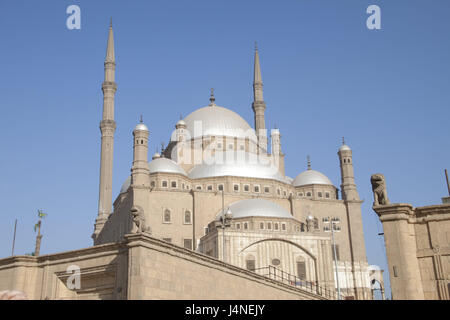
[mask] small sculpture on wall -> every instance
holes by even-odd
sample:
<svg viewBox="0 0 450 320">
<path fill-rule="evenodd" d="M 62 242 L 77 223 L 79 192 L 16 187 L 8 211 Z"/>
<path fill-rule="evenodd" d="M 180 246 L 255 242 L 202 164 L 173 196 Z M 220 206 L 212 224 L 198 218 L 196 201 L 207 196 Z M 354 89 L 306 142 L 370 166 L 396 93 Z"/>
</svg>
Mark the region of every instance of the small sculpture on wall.
<svg viewBox="0 0 450 320">
<path fill-rule="evenodd" d="M 132 207 L 130 211 L 133 223 L 132 233 L 143 233 L 141 232 L 151 233 L 150 229 L 151 228 L 146 226 L 144 212 L 141 206 L 136 205 Z"/>
<path fill-rule="evenodd" d="M 383 174 L 378 173 L 371 176 L 371 180 L 372 188 L 374 196 L 374 201 L 373 206 L 386 205 L 390 204 L 387 194 L 386 188 L 385 179 Z"/>
</svg>

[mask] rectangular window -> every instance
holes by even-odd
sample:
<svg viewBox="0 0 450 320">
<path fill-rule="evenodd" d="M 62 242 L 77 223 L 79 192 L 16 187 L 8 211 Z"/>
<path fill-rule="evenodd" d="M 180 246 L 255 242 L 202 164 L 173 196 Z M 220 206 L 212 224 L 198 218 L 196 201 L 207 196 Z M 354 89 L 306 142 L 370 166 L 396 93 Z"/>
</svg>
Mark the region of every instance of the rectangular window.
<svg viewBox="0 0 450 320">
<path fill-rule="evenodd" d="M 264 228 L 264 224 L 262 221 L 260 224 L 260 229 L 263 230 Z"/>
<path fill-rule="evenodd" d="M 193 250 L 192 249 L 192 239 L 184 239 L 184 248 L 189 249 Z"/>
<path fill-rule="evenodd" d="M 177 186 L 177 182 L 175 181 L 171 181 L 171 186 L 172 188 L 176 188 Z"/>
<path fill-rule="evenodd" d="M 236 229 L 239 230 L 240 230 L 240 224 L 238 223 L 236 223 Z"/>
<path fill-rule="evenodd" d="M 333 260 L 338 261 L 340 261 L 339 246 L 340 245 L 332 245 L 332 252 Z M 336 250 L 336 255 L 335 253 Z"/>
<path fill-rule="evenodd" d="M 255 269 L 255 260 L 247 260 L 246 263 L 246 269 L 251 271 L 255 271 L 256 267 Z"/>
<path fill-rule="evenodd" d="M 325 198 L 330 198 L 330 193 L 328 192 L 325 193 Z"/>
<path fill-rule="evenodd" d="M 197 185 L 196 188 L 196 190 L 202 190 L 202 186 L 201 185 Z"/>
<path fill-rule="evenodd" d="M 282 223 L 281 227 L 284 232 L 286 229 L 286 224 L 284 223 Z"/>
<path fill-rule="evenodd" d="M 397 266 L 394 265 L 393 267 L 393 271 L 394 277 L 398 277 L 398 270 Z"/>
<path fill-rule="evenodd" d="M 186 210 L 184 214 L 184 224 L 191 224 L 192 222 L 191 216 L 191 212 L 188 210 Z"/>
<path fill-rule="evenodd" d="M 249 192 L 249 185 L 244 185 L 244 190 L 245 192 Z"/>
<path fill-rule="evenodd" d="M 246 221 L 244 224 L 244 229 L 247 230 L 248 228 L 248 224 Z"/>
<path fill-rule="evenodd" d="M 257 184 L 255 187 L 254 185 L 254 192 L 259 193 L 260 192 L 260 188 Z"/>
<path fill-rule="evenodd" d="M 278 223 L 274 223 L 274 230 L 277 230 L 278 232 L 279 227 Z"/>
<path fill-rule="evenodd" d="M 161 186 L 165 188 L 169 187 L 168 186 L 168 182 L 166 181 L 162 181 L 162 182 Z"/>
<path fill-rule="evenodd" d="M 305 280 L 306 278 L 306 265 L 305 261 L 298 261 L 297 264 L 297 275 L 301 280 Z"/>
<path fill-rule="evenodd" d="M 212 191 L 213 190 L 213 186 L 212 185 L 208 185 L 207 188 L 208 191 Z"/>
<path fill-rule="evenodd" d="M 318 197 L 322 198 L 322 192 L 318 192 Z"/>
<path fill-rule="evenodd" d="M 235 192 L 238 192 L 239 190 L 239 184 L 234 184 L 233 188 Z"/>
<path fill-rule="evenodd" d="M 219 186 L 218 184 L 218 190 L 221 191 L 222 191 L 224 187 L 223 186 L 221 183 Z"/>
<path fill-rule="evenodd" d="M 264 187 L 264 192 L 266 193 L 270 193 L 270 188 L 268 187 Z"/>
</svg>

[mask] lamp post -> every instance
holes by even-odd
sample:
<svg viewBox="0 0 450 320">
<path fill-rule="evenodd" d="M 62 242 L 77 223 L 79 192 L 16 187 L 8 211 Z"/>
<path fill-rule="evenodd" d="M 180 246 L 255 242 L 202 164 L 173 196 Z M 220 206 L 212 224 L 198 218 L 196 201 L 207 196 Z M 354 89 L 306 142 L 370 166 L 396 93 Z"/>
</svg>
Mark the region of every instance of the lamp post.
<svg viewBox="0 0 450 320">
<path fill-rule="evenodd" d="M 224 187 L 222 184 L 222 190 L 220 190 L 222 195 L 222 205 L 221 218 L 222 238 L 222 261 L 225 262 L 225 228 L 230 225 L 229 224 L 229 219 L 230 221 L 232 217 L 232 213 L 229 207 L 227 211 L 225 214 L 224 205 Z M 218 192 L 214 193 L 217 195 Z"/>
<path fill-rule="evenodd" d="M 223 209 L 222 214 L 222 225 L 223 243 L 223 253 L 222 251 L 223 258 L 223 262 L 227 262 L 225 260 L 226 255 L 225 254 L 226 250 L 225 241 L 225 231 L 226 227 L 230 226 L 229 220 L 230 221 L 232 217 L 232 213 L 230 208 L 229 207 L 227 211 L 225 214 Z"/>
</svg>

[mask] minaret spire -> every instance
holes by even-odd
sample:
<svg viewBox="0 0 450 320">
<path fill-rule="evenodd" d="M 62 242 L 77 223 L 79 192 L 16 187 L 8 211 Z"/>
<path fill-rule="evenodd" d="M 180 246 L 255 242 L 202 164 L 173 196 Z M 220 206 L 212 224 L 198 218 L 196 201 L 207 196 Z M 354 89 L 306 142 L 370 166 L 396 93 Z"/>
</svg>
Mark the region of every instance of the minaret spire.
<svg viewBox="0 0 450 320">
<path fill-rule="evenodd" d="M 255 41 L 255 45 L 254 66 L 254 77 L 253 81 L 254 93 L 254 101 L 264 101 L 263 98 L 263 91 L 262 89 L 263 85 L 262 80 L 260 63 L 258 49 L 257 44 Z"/>
<path fill-rule="evenodd" d="M 115 80 L 115 65 L 114 43 L 112 23 L 111 18 L 109 29 L 106 54 L 104 65 L 104 81 L 102 85 L 103 97 L 103 112 L 102 119 L 100 123 L 101 139 L 101 155 L 100 172 L 99 195 L 98 215 L 96 220 L 94 234 L 92 235 L 95 245 L 101 241 L 98 237 L 106 221 L 112 210 L 112 181 L 114 132 L 116 128 L 116 124 L 114 120 L 114 100 L 117 87 Z"/>
<path fill-rule="evenodd" d="M 255 122 L 255 129 L 258 139 L 259 148 L 258 151 L 267 152 L 267 135 L 265 123 L 265 117 L 264 113 L 265 111 L 266 105 L 263 98 L 263 84 L 262 80 L 260 62 L 258 49 L 256 41 L 255 43 L 254 66 L 253 93 L 254 93 L 254 100 L 252 106 L 254 112 Z"/>
<path fill-rule="evenodd" d="M 309 155 L 307 155 L 307 170 L 311 170 L 311 160 Z"/>
</svg>

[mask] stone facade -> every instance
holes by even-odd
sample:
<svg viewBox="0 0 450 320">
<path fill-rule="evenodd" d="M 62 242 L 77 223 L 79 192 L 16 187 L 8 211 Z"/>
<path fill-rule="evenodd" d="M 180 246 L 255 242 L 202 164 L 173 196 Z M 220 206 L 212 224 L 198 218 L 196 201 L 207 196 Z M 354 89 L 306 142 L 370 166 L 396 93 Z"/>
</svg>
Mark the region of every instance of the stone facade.
<svg viewBox="0 0 450 320">
<path fill-rule="evenodd" d="M 379 205 L 373 207 L 383 225 L 385 242 L 390 275 L 390 282 L 393 299 L 399 300 L 403 299 L 450 300 L 450 204 L 435 205 L 415 208 L 409 204 L 395 203 L 397 204 Z"/>
<path fill-rule="evenodd" d="M 326 298 L 316 293 L 299 289 L 292 286 L 222 262 L 218 260 L 151 237 L 145 234 L 126 234 L 123 242 L 96 246 L 84 249 L 40 256 L 17 256 L 0 259 L 0 290 L 18 290 L 26 293 L 29 299 L 193 299 L 241 299 L 245 300 L 276 299 L 321 300 Z M 72 289 L 68 285 L 73 274 L 74 266 L 80 268 L 80 287 Z"/>
</svg>

